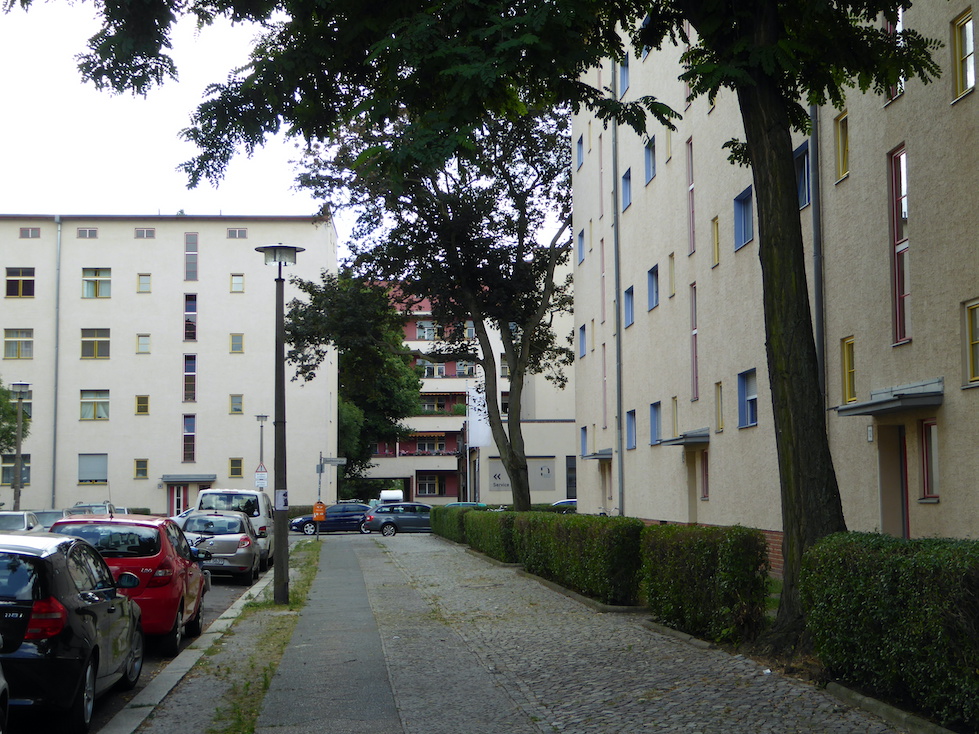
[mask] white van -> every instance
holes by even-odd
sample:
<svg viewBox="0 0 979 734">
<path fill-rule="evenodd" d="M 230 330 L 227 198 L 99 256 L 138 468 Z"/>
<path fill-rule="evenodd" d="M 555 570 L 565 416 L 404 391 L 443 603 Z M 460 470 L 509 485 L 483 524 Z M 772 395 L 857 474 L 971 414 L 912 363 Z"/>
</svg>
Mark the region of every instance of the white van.
<svg viewBox="0 0 979 734">
<path fill-rule="evenodd" d="M 248 516 L 256 533 L 261 551 L 260 560 L 260 571 L 266 571 L 272 565 L 274 550 L 274 510 L 269 495 L 259 490 L 235 489 L 207 489 L 199 492 L 197 510 L 230 510 L 242 512 Z"/>
</svg>

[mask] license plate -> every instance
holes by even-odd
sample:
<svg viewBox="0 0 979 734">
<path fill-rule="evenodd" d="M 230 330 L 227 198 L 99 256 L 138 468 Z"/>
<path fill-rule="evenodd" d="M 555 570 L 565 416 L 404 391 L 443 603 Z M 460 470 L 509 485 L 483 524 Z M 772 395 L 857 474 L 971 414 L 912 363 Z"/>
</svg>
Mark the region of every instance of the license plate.
<svg viewBox="0 0 979 734">
<path fill-rule="evenodd" d="M 209 564 L 216 565 L 224 565 L 226 562 L 226 560 L 222 558 L 213 558 L 208 561 Z"/>
</svg>

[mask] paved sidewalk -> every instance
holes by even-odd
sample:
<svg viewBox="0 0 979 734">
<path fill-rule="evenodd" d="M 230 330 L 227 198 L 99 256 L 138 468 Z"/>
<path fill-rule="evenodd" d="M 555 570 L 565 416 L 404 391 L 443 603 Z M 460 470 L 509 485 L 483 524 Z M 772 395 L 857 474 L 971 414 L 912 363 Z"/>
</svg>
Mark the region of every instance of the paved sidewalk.
<svg viewBox="0 0 979 734">
<path fill-rule="evenodd" d="M 271 683 L 256 729 L 256 734 L 293 734 L 328 731 L 332 734 L 507 734 L 649 732 L 790 732 L 882 734 L 902 731 L 809 685 L 771 673 L 749 659 L 699 647 L 642 626 L 644 615 L 600 613 L 527 577 L 432 535 L 399 535 L 390 539 L 373 534 L 366 536 L 326 536 L 323 541 L 320 570 L 291 642 Z"/>
</svg>

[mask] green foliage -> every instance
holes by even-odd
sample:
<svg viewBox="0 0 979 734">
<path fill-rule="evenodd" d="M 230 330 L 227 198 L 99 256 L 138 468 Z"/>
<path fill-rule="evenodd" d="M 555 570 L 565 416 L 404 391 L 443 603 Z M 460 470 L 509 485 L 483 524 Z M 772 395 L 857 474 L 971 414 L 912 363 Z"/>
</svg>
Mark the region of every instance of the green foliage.
<svg viewBox="0 0 979 734">
<path fill-rule="evenodd" d="M 463 517 L 467 541 L 470 547 L 503 563 L 518 563 L 518 558 L 515 546 L 513 530 L 516 513 L 507 511 L 484 511 L 470 512 Z"/>
<path fill-rule="evenodd" d="M 656 621 L 706 639 L 736 641 L 754 638 L 762 627 L 768 593 L 768 566 L 765 539 L 760 531 L 739 527 L 715 527 L 672 525 L 656 525 L 645 528 L 642 535 L 640 597 L 651 610 Z"/>
<path fill-rule="evenodd" d="M 979 730 L 979 577 L 979 542 L 931 538 L 908 540 L 867 533 L 840 533 L 825 538 L 806 553 L 800 580 L 800 590 L 816 652 L 833 674 L 863 689 L 892 698 L 908 700 L 946 724 Z"/>
<path fill-rule="evenodd" d="M 12 453 L 16 446 L 17 401 L 13 397 L 11 391 L 0 382 L 0 453 Z M 22 416 L 22 440 L 28 436 L 30 429 L 30 419 Z"/>
<path fill-rule="evenodd" d="M 430 519 L 433 532 L 452 541 L 462 544 L 467 543 L 466 532 L 464 517 L 466 513 L 475 508 L 467 507 L 443 507 L 435 505 L 431 508 Z"/>
</svg>

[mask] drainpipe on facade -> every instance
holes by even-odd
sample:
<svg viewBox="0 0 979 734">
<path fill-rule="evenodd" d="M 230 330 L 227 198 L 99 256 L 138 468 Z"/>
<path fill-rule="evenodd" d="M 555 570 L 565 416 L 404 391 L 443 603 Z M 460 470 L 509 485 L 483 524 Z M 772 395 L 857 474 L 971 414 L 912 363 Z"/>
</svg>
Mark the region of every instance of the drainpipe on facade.
<svg viewBox="0 0 979 734">
<path fill-rule="evenodd" d="M 625 515 L 624 465 L 623 460 L 624 454 L 622 376 L 622 354 L 621 337 L 622 331 L 620 261 L 620 233 L 618 154 L 618 123 L 613 119 L 612 126 L 612 202 L 613 236 L 614 320 L 615 338 L 615 419 L 617 466 L 618 504 L 618 515 Z M 612 69 L 611 90 L 614 98 L 618 99 L 618 66 L 613 60 Z"/>
<path fill-rule="evenodd" d="M 52 474 L 51 497 L 50 507 L 54 510 L 58 508 L 56 496 L 58 461 L 58 407 L 60 356 L 60 315 L 62 235 L 62 221 L 60 215 L 55 215 L 54 220 L 56 224 L 56 274 L 54 306 L 55 310 L 54 329 L 54 363 L 52 393 L 51 397 L 53 406 L 52 423 L 52 457 L 51 464 Z"/>
<path fill-rule="evenodd" d="M 809 108 L 812 129 L 809 143 L 810 177 L 813 237 L 814 281 L 814 336 L 817 359 L 819 386 L 825 407 L 826 398 L 825 371 L 824 282 L 821 219 L 821 199 L 820 194 L 821 180 L 819 158 L 819 108 L 814 105 Z"/>
</svg>

